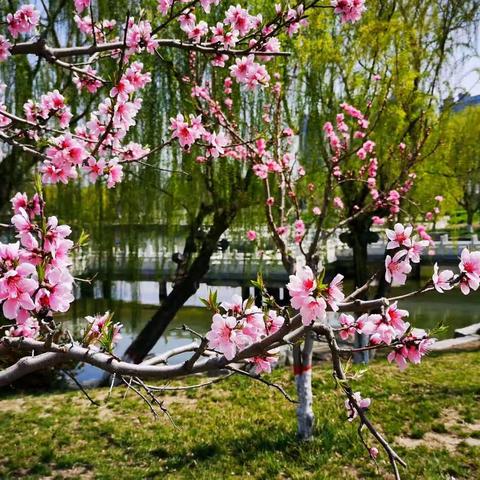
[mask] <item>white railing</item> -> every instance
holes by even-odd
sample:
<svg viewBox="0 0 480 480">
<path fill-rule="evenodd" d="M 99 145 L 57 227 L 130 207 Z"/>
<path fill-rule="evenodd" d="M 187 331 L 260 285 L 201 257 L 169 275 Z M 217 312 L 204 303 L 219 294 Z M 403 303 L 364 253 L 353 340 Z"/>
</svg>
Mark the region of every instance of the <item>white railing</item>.
<svg viewBox="0 0 480 480">
<path fill-rule="evenodd" d="M 223 266 L 227 269 L 238 271 L 255 265 L 274 266 L 281 265 L 281 257 L 279 252 L 271 250 L 259 252 L 241 252 L 235 249 L 229 248 L 226 252 L 218 251 L 212 255 L 210 263 L 213 268 Z M 156 252 L 151 244 L 144 249 L 139 250 L 137 256 L 139 269 L 156 269 L 159 265 L 169 270 L 175 270 L 175 265 L 172 261 L 172 251 L 181 251 L 180 245 L 172 248 L 163 247 Z M 480 243 L 477 235 L 472 235 L 472 240 L 449 240 L 448 235 L 444 235 L 429 248 L 427 254 L 442 257 L 454 257 L 459 256 L 463 248 L 479 249 Z M 325 264 L 333 263 L 338 260 L 345 260 L 352 257 L 353 251 L 336 236 L 329 239 L 321 248 Z M 98 254 L 91 250 L 75 258 L 74 269 L 77 273 L 90 270 L 98 263 Z M 384 255 L 387 241 L 380 240 L 368 246 L 368 255 L 380 257 Z M 114 262 L 119 266 L 126 266 L 129 256 L 128 250 L 124 251 L 119 248 L 117 253 L 113 254 Z M 296 257 L 301 257 L 297 247 L 292 253 Z"/>
</svg>

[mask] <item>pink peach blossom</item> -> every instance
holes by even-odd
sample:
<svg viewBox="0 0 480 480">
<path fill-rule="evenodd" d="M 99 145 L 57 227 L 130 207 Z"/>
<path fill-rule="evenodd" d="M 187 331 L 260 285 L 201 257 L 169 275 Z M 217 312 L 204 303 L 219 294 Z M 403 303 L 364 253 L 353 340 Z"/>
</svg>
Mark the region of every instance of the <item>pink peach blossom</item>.
<svg viewBox="0 0 480 480">
<path fill-rule="evenodd" d="M 385 263 L 385 280 L 389 283 L 397 285 L 404 285 L 406 281 L 407 276 L 411 271 L 411 266 L 405 258 L 407 254 L 406 250 L 401 250 L 394 255 L 393 258 L 389 255 L 386 256 Z"/>
<path fill-rule="evenodd" d="M 432 276 L 433 285 L 437 292 L 442 293 L 453 288 L 453 284 L 451 283 L 454 277 L 454 273 L 450 270 L 444 270 L 439 273 L 439 268 L 437 262 L 434 265 L 434 272 Z"/>
<path fill-rule="evenodd" d="M 389 241 L 386 248 L 389 249 L 393 249 L 401 247 L 406 247 L 408 248 L 412 246 L 411 239 L 410 237 L 413 229 L 411 225 L 404 227 L 401 223 L 396 223 L 393 230 L 386 229 L 386 234 Z"/>
<path fill-rule="evenodd" d="M 464 294 L 467 290 L 466 285 L 470 288 L 468 289 L 477 290 L 480 279 L 480 252 L 471 252 L 466 248 L 464 248 L 461 253 L 461 260 L 459 266 L 460 271 L 463 273 L 463 277 L 466 278 L 466 282 L 463 282 L 463 286 L 462 291 Z"/>
<path fill-rule="evenodd" d="M 10 49 L 13 45 L 2 35 L 0 35 L 0 62 L 2 62 L 6 60 L 10 55 Z"/>
<path fill-rule="evenodd" d="M 340 274 L 337 274 L 330 283 L 326 292 L 327 298 L 327 302 L 333 311 L 339 310 L 337 304 L 343 301 L 345 297 L 343 290 L 343 280 L 344 276 Z"/>
<path fill-rule="evenodd" d="M 228 360 L 232 360 L 236 354 L 236 333 L 235 328 L 237 324 L 237 320 L 231 316 L 223 316 L 219 314 L 215 314 L 212 319 L 212 326 L 210 331 L 206 334 L 206 338 L 208 339 L 210 347 L 217 350 L 221 353 L 223 353 Z"/>
<path fill-rule="evenodd" d="M 311 296 L 305 298 L 300 309 L 300 313 L 303 325 L 310 325 L 312 321 L 319 320 L 324 320 L 326 316 L 326 311 L 327 305 L 325 299 L 322 297 L 315 298 Z"/>
<path fill-rule="evenodd" d="M 356 391 L 352 396 L 354 401 L 360 410 L 366 410 L 370 407 L 371 403 L 371 398 L 362 398 L 361 393 Z M 354 403 L 348 398 L 345 402 L 345 407 L 347 410 L 348 417 L 348 421 L 353 421 L 358 415 L 358 410 L 354 407 Z"/>
<path fill-rule="evenodd" d="M 302 307 L 308 297 L 312 295 L 316 288 L 317 284 L 313 273 L 310 267 L 306 266 L 298 270 L 296 274 L 289 276 L 289 282 L 286 286 L 291 297 L 291 303 L 292 307 L 298 310 Z"/>
</svg>

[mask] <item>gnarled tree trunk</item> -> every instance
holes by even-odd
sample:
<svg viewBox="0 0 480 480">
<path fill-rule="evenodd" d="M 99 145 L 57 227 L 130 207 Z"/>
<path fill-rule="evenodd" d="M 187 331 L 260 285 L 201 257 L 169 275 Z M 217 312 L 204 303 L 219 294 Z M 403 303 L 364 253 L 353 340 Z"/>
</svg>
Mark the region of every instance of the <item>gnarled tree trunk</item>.
<svg viewBox="0 0 480 480">
<path fill-rule="evenodd" d="M 26 154 L 17 150 L 19 149 L 13 149 L 10 153 L 6 155 L 4 159 L 0 161 L 0 212 L 7 211 L 10 199 L 14 194 L 16 190 L 20 188 L 25 181 L 25 178 L 34 164 L 36 162 L 31 158 L 27 158 Z"/>
<path fill-rule="evenodd" d="M 368 261 L 368 244 L 373 242 L 376 238 L 376 234 L 370 232 L 371 220 L 369 216 L 362 216 L 352 220 L 349 224 L 349 231 L 345 238 L 346 243 L 352 248 L 353 256 L 353 263 L 355 288 L 361 287 L 369 280 Z M 354 363 L 368 363 L 369 359 L 369 351 L 363 352 L 356 352 L 353 356 Z M 355 347 L 360 348 L 366 346 L 369 340 L 367 335 L 357 333 L 355 337 Z M 367 292 L 358 295 L 360 299 L 367 299 Z"/>
<path fill-rule="evenodd" d="M 473 227 L 474 212 L 475 213 L 472 209 L 467 209 L 467 230 L 469 233 L 473 233 L 474 230 Z"/>
<path fill-rule="evenodd" d="M 199 252 L 192 262 L 187 265 L 183 261 L 179 267 L 177 279 L 170 294 L 165 298 L 160 307 L 127 349 L 123 357 L 127 360 L 136 363 L 140 363 L 150 351 L 187 300 L 197 291 L 200 282 L 209 269 L 211 256 L 217 250 L 220 237 L 230 226 L 237 212 L 236 206 L 228 209 L 218 209 L 213 216 L 213 222 L 207 234 L 202 238 Z M 190 235 L 186 242 L 186 249 L 192 254 L 195 248 Z M 202 212 L 203 216 L 200 222 L 200 226 L 206 213 Z"/>
</svg>

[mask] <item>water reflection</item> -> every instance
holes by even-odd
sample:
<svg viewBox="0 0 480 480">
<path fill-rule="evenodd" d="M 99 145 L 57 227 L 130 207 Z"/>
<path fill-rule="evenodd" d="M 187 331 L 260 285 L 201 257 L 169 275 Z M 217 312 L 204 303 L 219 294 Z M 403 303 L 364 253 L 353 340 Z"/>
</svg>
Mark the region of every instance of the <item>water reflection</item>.
<svg viewBox="0 0 480 480">
<path fill-rule="evenodd" d="M 102 289 L 100 283 L 94 287 L 94 298 L 80 298 L 75 301 L 64 323 L 77 334 L 85 324 L 84 316 L 96 313 L 102 313 L 108 310 L 115 312 L 115 320 L 124 324 L 123 337 L 117 346 L 116 353 L 121 356 L 135 336 L 152 317 L 159 303 L 159 287 L 157 282 L 128 282 L 121 281 L 112 283 L 111 298 L 102 298 Z M 442 295 L 430 292 L 401 302 L 401 306 L 410 311 L 410 321 L 414 326 L 431 330 L 443 321 L 447 328 L 437 337 L 444 338 L 452 337 L 455 329 L 474 323 L 480 322 L 480 295 L 463 296 L 458 289 Z M 208 297 L 208 290 L 216 289 L 220 301 L 229 300 L 234 293 L 241 294 L 240 287 L 217 286 L 213 287 L 202 284 L 196 294 L 190 298 L 185 307 L 181 309 L 164 336 L 160 339 L 152 350 L 152 354 L 158 354 L 175 347 L 188 343 L 192 340 L 191 334 L 180 329 L 184 323 L 200 333 L 204 333 L 210 328 L 211 314 L 202 305 L 200 298 Z M 98 378 L 101 373 L 96 367 L 84 366 L 79 370 L 78 377 L 82 382 L 88 382 Z M 415 282 L 410 282 L 407 286 L 394 289 L 393 294 L 398 296 L 421 286 Z M 179 355 L 172 362 L 182 362 L 186 360 L 186 355 Z M 167 285 L 167 291 L 171 290 L 171 285 Z M 351 288 L 347 282 L 346 291 Z"/>
</svg>

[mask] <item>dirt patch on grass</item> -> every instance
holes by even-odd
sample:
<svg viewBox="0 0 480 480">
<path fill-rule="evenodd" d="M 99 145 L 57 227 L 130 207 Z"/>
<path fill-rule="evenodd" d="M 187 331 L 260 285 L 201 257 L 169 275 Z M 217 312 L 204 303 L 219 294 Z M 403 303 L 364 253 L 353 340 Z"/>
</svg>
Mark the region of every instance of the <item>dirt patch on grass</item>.
<svg viewBox="0 0 480 480">
<path fill-rule="evenodd" d="M 193 408 L 197 405 L 198 401 L 198 399 L 185 396 L 178 396 L 174 397 L 167 397 L 165 400 L 165 404 L 167 407 L 171 405 L 180 405 L 183 407 L 189 408 Z"/>
<path fill-rule="evenodd" d="M 454 428 L 461 429 L 465 433 L 469 433 L 476 432 L 480 431 L 480 422 L 468 423 L 463 420 L 460 415 L 456 410 L 452 408 L 448 408 L 443 410 L 440 417 L 442 422 L 445 426 L 447 430 Z"/>
<path fill-rule="evenodd" d="M 94 472 L 90 470 L 83 466 L 79 466 L 66 469 L 57 469 L 53 468 L 51 472 L 55 475 L 43 477 L 43 480 L 52 480 L 60 478 L 63 479 L 74 479 L 91 480 L 95 478 Z"/>
<path fill-rule="evenodd" d="M 395 442 L 399 445 L 408 448 L 416 448 L 422 446 L 432 449 L 445 449 L 450 452 L 454 452 L 460 444 L 465 444 L 476 447 L 480 446 L 480 439 L 469 436 L 474 433 L 480 431 L 480 423 L 467 423 L 461 417 L 458 411 L 452 408 L 447 408 L 442 411 L 440 416 L 439 421 L 445 428 L 446 432 L 428 432 L 420 439 L 405 437 L 397 437 Z"/>
<path fill-rule="evenodd" d="M 103 404 L 97 407 L 95 407 L 95 411 L 99 420 L 106 421 L 115 419 L 117 414 L 116 413 L 113 409 L 108 406 L 108 404 Z"/>
<path fill-rule="evenodd" d="M 2 399 L 0 401 L 0 411 L 19 412 L 23 411 L 27 408 L 30 408 L 40 406 L 44 409 L 54 409 L 65 404 L 65 393 L 53 393 L 46 395 L 37 396 L 19 393 L 15 397 Z"/>
<path fill-rule="evenodd" d="M 343 471 L 343 478 L 350 479 L 358 479 L 362 478 L 359 472 L 355 467 L 351 466 L 346 466 L 342 469 Z M 291 478 L 289 477 L 281 477 L 284 478 Z"/>
<path fill-rule="evenodd" d="M 433 450 L 438 449 L 445 449 L 451 452 L 456 451 L 457 446 L 464 440 L 449 434 L 443 434 L 432 432 L 428 432 L 420 439 L 416 439 L 408 437 L 397 437 L 394 442 L 405 448 L 417 448 L 423 446 Z"/>
<path fill-rule="evenodd" d="M 22 397 L 18 397 L 16 398 L 6 399 L 0 401 L 0 412 L 16 413 L 20 413 L 25 410 L 24 409 L 25 405 L 25 401 Z"/>
<path fill-rule="evenodd" d="M 396 437 L 395 442 L 399 445 L 406 448 L 417 448 L 421 446 L 434 450 L 439 449 L 444 449 L 450 452 L 454 452 L 459 445 L 463 443 L 473 447 L 480 447 L 480 439 L 468 437 L 469 438 L 461 438 L 451 434 L 447 434 L 431 432 L 427 432 L 422 439 L 415 439 L 407 437 Z"/>
</svg>

